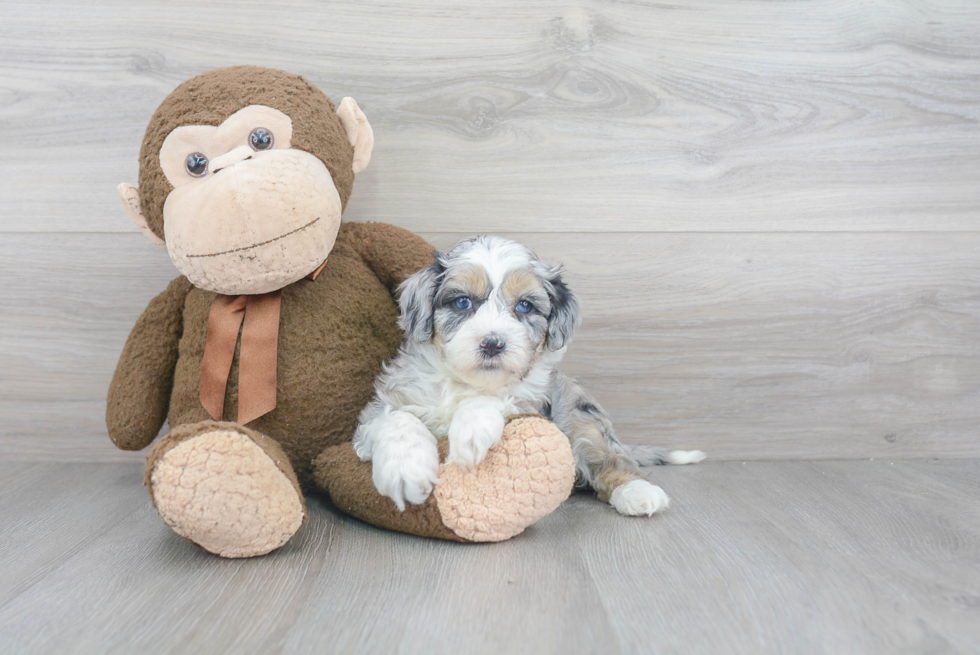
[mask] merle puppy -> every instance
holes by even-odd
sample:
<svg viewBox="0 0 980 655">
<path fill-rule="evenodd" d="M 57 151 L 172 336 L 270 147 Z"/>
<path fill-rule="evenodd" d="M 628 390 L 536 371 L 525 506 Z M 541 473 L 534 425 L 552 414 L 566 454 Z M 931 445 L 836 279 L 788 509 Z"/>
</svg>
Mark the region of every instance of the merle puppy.
<svg viewBox="0 0 980 655">
<path fill-rule="evenodd" d="M 697 463 L 705 457 L 701 451 L 673 451 L 647 446 L 626 446 L 618 441 L 608 415 L 582 386 L 556 369 L 580 320 L 579 304 L 562 279 L 561 270 L 543 263 L 525 245 L 493 236 L 481 236 L 460 241 L 448 254 L 435 253 L 436 261 L 401 284 L 399 300 L 405 340 L 394 360 L 385 366 L 375 384 L 376 396 L 362 412 L 353 445 L 360 459 L 372 461 L 373 482 L 380 493 L 391 498 L 399 508 L 424 502 L 437 480 L 439 461 L 436 440 L 449 438 L 449 460 L 468 466 L 477 465 L 501 437 L 507 416 L 523 413 L 539 413 L 551 419 L 570 439 L 580 485 L 593 487 L 599 497 L 626 515 L 650 515 L 668 506 L 669 498 L 662 489 L 646 480 L 639 465 Z"/>
</svg>

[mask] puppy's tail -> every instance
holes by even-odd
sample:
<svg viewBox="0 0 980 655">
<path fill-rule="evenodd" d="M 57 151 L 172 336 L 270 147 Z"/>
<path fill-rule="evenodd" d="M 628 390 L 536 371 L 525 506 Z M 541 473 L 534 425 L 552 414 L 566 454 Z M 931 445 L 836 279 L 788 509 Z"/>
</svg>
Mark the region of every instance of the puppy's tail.
<svg viewBox="0 0 980 655">
<path fill-rule="evenodd" d="M 680 450 L 673 450 L 647 445 L 624 446 L 628 453 L 640 466 L 663 465 L 667 464 L 678 465 L 696 464 L 704 460 L 706 456 L 704 452 L 697 450 L 688 451 Z"/>
</svg>

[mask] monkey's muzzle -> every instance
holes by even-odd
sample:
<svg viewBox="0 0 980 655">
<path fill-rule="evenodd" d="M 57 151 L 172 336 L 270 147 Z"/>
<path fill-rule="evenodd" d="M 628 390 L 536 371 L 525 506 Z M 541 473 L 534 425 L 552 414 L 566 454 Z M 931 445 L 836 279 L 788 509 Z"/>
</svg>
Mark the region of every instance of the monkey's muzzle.
<svg viewBox="0 0 980 655">
<path fill-rule="evenodd" d="M 164 209 L 167 248 L 176 267 L 196 286 L 228 295 L 267 293 L 297 281 L 321 264 L 332 249 L 340 225 L 341 201 L 328 169 L 319 159 L 301 150 L 282 149 L 252 154 L 250 158 L 232 162 L 214 174 L 174 189 L 167 198 Z"/>
</svg>

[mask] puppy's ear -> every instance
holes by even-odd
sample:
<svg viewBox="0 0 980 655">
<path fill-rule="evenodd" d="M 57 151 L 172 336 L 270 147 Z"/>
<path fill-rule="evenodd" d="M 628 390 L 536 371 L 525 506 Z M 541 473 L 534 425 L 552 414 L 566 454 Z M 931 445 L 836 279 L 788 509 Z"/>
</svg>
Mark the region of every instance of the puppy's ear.
<svg viewBox="0 0 980 655">
<path fill-rule="evenodd" d="M 398 287 L 398 299 L 400 311 L 400 322 L 406 336 L 421 342 L 432 340 L 434 328 L 434 299 L 445 269 L 442 253 L 436 252 L 432 254 L 435 259 L 433 264 L 409 277 Z"/>
<path fill-rule="evenodd" d="M 547 288 L 551 303 L 551 312 L 548 318 L 548 350 L 556 351 L 564 347 L 569 342 L 581 320 L 579 304 L 575 296 L 564 282 L 562 268 L 558 267 L 551 270 L 547 278 Z"/>
</svg>

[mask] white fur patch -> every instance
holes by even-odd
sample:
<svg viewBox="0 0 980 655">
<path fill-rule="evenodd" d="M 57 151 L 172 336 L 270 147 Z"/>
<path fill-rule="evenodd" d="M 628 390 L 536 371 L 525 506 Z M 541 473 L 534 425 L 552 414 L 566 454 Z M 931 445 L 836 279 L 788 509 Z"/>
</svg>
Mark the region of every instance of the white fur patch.
<svg viewBox="0 0 980 655">
<path fill-rule="evenodd" d="M 642 515 L 649 516 L 669 506 L 669 498 L 662 488 L 645 480 L 637 479 L 629 482 L 616 488 L 612 493 L 609 502 L 621 514 L 631 516 L 638 516 Z"/>
<path fill-rule="evenodd" d="M 533 255 L 527 247 L 519 243 L 496 237 L 488 239 L 474 241 L 471 247 L 461 255 L 460 260 L 477 265 L 488 274 L 491 284 L 495 287 L 499 286 L 508 272 L 516 268 L 525 266 L 534 259 Z"/>
<path fill-rule="evenodd" d="M 466 467 L 475 466 L 482 462 L 490 448 L 497 444 L 502 436 L 505 423 L 504 413 L 505 405 L 500 399 L 482 396 L 462 400 L 458 405 L 448 432 L 450 448 L 447 462 L 454 462 Z"/>
<path fill-rule="evenodd" d="M 690 451 L 674 450 L 668 453 L 666 458 L 669 463 L 673 465 L 682 465 L 695 464 L 704 460 L 706 456 L 704 452 L 697 450 Z"/>
<path fill-rule="evenodd" d="M 372 461 L 372 479 L 379 493 L 392 499 L 400 511 L 404 511 L 406 502 L 417 505 L 423 503 L 430 495 L 434 485 L 438 483 L 439 457 L 435 438 L 420 420 L 412 414 L 400 411 L 390 411 L 382 414 L 373 421 L 358 430 L 356 451 L 363 460 L 366 454 Z"/>
</svg>

